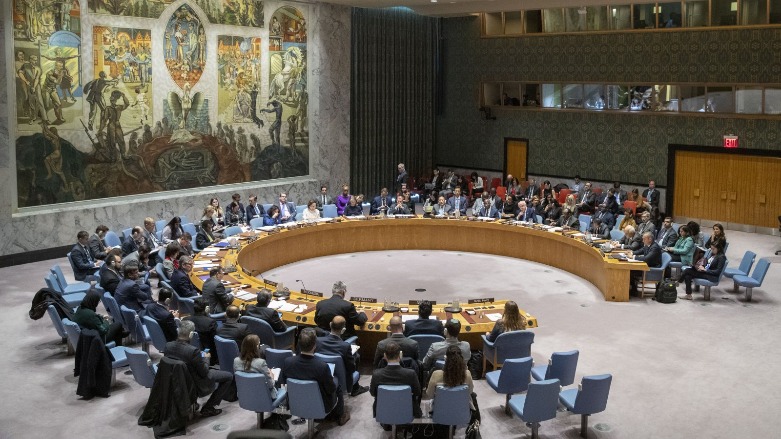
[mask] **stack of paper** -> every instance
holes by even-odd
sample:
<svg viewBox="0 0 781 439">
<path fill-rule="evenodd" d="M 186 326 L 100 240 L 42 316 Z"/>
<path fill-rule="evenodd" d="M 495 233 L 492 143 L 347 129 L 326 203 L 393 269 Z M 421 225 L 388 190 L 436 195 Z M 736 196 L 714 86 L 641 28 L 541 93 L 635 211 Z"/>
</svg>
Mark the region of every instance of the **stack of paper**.
<svg viewBox="0 0 781 439">
<path fill-rule="evenodd" d="M 500 313 L 486 313 L 485 316 L 487 318 L 494 322 L 495 322 L 502 318 L 502 314 Z"/>
</svg>

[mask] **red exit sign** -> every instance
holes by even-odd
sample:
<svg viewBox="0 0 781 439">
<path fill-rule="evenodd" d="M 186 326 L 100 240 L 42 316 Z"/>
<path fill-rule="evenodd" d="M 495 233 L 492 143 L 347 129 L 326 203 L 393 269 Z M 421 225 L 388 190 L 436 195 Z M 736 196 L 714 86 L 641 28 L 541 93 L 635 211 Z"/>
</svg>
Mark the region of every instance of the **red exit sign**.
<svg viewBox="0 0 781 439">
<path fill-rule="evenodd" d="M 724 135 L 723 138 L 723 147 L 726 148 L 738 148 L 738 136 L 730 135 Z"/>
</svg>

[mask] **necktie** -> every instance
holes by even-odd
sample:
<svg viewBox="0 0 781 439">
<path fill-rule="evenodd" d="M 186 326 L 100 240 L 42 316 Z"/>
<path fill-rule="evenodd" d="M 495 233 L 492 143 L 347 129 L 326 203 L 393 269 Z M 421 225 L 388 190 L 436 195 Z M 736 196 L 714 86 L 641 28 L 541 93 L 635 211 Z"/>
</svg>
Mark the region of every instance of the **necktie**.
<svg viewBox="0 0 781 439">
<path fill-rule="evenodd" d="M 616 193 L 615 197 L 616 201 L 616 202 L 620 204 L 620 198 L 619 193 Z"/>
<path fill-rule="evenodd" d="M 83 246 L 85 252 L 88 258 L 88 260 L 91 264 L 93 261 L 92 257 L 87 247 L 85 246 Z"/>
<path fill-rule="evenodd" d="M 455 206 L 456 210 L 460 210 L 459 207 L 459 202 L 460 202 L 459 198 L 457 198 L 455 204 Z"/>
<path fill-rule="evenodd" d="M 322 202 L 321 204 L 325 205 L 326 203 L 326 197 L 324 194 L 322 197 Z"/>
</svg>

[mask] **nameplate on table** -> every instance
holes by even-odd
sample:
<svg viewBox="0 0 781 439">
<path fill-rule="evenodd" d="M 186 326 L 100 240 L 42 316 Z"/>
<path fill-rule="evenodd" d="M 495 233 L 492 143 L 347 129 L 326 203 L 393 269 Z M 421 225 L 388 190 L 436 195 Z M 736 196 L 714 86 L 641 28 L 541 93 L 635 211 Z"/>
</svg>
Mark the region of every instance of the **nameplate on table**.
<svg viewBox="0 0 781 439">
<path fill-rule="evenodd" d="M 468 304 L 476 304 L 485 303 L 494 302 L 494 298 L 482 298 L 478 299 L 470 299 L 468 300 Z"/>
<path fill-rule="evenodd" d="M 351 296 L 349 300 L 353 302 L 370 303 L 377 303 L 377 299 L 375 298 Z"/>
<path fill-rule="evenodd" d="M 242 267 L 242 270 L 246 275 L 251 276 L 252 276 L 252 272 L 246 268 Z"/>
<path fill-rule="evenodd" d="M 302 289 L 301 292 L 301 294 L 318 297 L 323 297 L 323 293 L 321 292 L 317 292 L 312 290 Z"/>
<path fill-rule="evenodd" d="M 409 300 L 409 305 L 417 305 L 415 306 L 421 305 L 419 304 L 425 300 Z M 435 305 L 438 303 L 435 301 L 428 301 L 431 305 Z"/>
<path fill-rule="evenodd" d="M 264 279 L 263 282 L 267 285 L 271 287 L 277 288 L 278 283 L 273 281 Z"/>
</svg>

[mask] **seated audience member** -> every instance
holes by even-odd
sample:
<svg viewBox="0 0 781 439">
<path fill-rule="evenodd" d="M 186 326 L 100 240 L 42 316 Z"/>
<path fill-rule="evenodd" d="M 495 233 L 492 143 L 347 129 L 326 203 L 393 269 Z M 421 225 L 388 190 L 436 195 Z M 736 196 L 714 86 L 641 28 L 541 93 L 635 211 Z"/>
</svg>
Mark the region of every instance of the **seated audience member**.
<svg viewBox="0 0 781 439">
<path fill-rule="evenodd" d="M 263 218 L 263 226 L 275 226 L 280 224 L 280 211 L 278 206 L 272 205 L 267 212 L 267 216 Z"/>
<path fill-rule="evenodd" d="M 584 185 L 582 183 L 579 175 L 575 175 L 574 178 L 574 183 L 571 189 L 572 193 L 577 194 L 579 194 L 581 190 L 582 190 Z"/>
<path fill-rule="evenodd" d="M 486 198 L 482 200 L 482 207 L 478 210 L 477 215 L 479 217 L 485 217 L 499 219 L 502 217 L 498 209 L 491 203 L 490 198 Z"/>
<path fill-rule="evenodd" d="M 444 196 L 440 195 L 438 198 L 437 204 L 432 207 L 432 214 L 435 216 L 447 216 L 453 214 L 453 207 L 447 203 Z"/>
<path fill-rule="evenodd" d="M 701 232 L 700 224 L 695 221 L 690 221 L 686 224 L 689 230 L 689 235 L 693 240 L 695 245 L 703 246 L 705 242 L 705 238 Z"/>
<path fill-rule="evenodd" d="M 706 259 L 703 257 L 692 266 L 684 269 L 681 275 L 681 280 L 685 283 L 686 293 L 681 299 L 692 300 L 692 289 L 691 285 L 693 279 L 705 279 L 713 282 L 717 281 L 720 274 L 726 263 L 726 258 L 723 251 L 723 241 L 716 240 L 710 244 L 710 256 Z"/>
<path fill-rule="evenodd" d="M 191 243 L 192 241 L 192 235 L 188 232 L 184 232 L 178 241 L 180 248 L 181 254 L 193 257 L 194 253 Z"/>
<path fill-rule="evenodd" d="M 342 187 L 342 193 L 337 197 L 335 202 L 337 210 L 337 216 L 344 216 L 344 211 L 350 201 L 351 196 L 349 193 L 349 186 L 345 184 Z"/>
<path fill-rule="evenodd" d="M 317 209 L 322 212 L 323 206 L 329 204 L 333 204 L 333 199 L 327 194 L 328 188 L 324 184 L 320 189 L 320 194 L 315 198 L 317 205 Z"/>
<path fill-rule="evenodd" d="M 524 330 L 527 328 L 527 322 L 525 317 L 521 315 L 517 304 L 513 301 L 509 301 L 505 303 L 503 315 L 501 319 L 497 320 L 491 332 L 486 333 L 488 341 L 494 342 L 498 336 L 505 332 Z"/>
<path fill-rule="evenodd" d="M 91 252 L 95 259 L 101 260 L 105 260 L 107 253 L 111 248 L 106 246 L 104 239 L 105 235 L 109 230 L 107 226 L 103 225 L 99 225 L 96 229 L 94 234 L 89 237 L 88 245 Z"/>
<path fill-rule="evenodd" d="M 435 370 L 431 375 L 426 390 L 425 399 L 432 399 L 435 397 L 437 386 L 441 385 L 445 387 L 454 387 L 466 384 L 471 395 L 473 391 L 473 384 L 471 374 L 466 365 L 468 360 L 459 355 L 460 349 L 454 345 L 450 345 L 443 353 L 445 360 L 444 368 L 441 370 Z M 471 397 L 470 399 L 470 409 L 475 410 Z"/>
<path fill-rule="evenodd" d="M 409 337 L 413 335 L 443 335 L 444 328 L 442 322 L 436 318 L 430 318 L 432 313 L 432 305 L 430 301 L 424 300 L 418 304 L 418 319 L 409 320 L 405 323 L 404 334 L 405 337 Z"/>
<path fill-rule="evenodd" d="M 130 239 L 125 239 L 123 243 L 121 248 L 123 257 L 138 250 L 139 246 L 145 243 L 145 239 L 143 235 L 143 229 L 137 226 L 132 229 Z"/>
<path fill-rule="evenodd" d="M 209 204 L 213 207 L 214 211 L 214 215 L 213 220 L 214 218 L 215 225 L 220 225 L 224 224 L 224 211 L 220 205 L 218 198 L 211 198 Z"/>
<path fill-rule="evenodd" d="M 388 194 L 388 189 L 383 187 L 379 195 L 373 199 L 370 208 L 370 215 L 378 215 L 384 212 L 386 213 L 392 204 L 391 198 Z"/>
<path fill-rule="evenodd" d="M 549 224 L 551 220 L 556 221 L 561 213 L 561 208 L 557 200 L 551 195 L 547 195 L 542 201 L 540 207 L 540 211 L 537 213 L 542 216 L 544 224 Z"/>
<path fill-rule="evenodd" d="M 181 220 L 179 216 L 175 216 L 167 223 L 162 232 L 162 237 L 164 245 L 165 244 L 176 241 L 184 232 L 181 225 Z"/>
<path fill-rule="evenodd" d="M 563 206 L 561 206 L 563 212 L 563 209 L 569 209 L 571 213 L 577 210 L 577 204 L 575 196 L 576 195 L 570 194 L 565 198 L 565 202 Z"/>
<path fill-rule="evenodd" d="M 243 222 L 244 216 L 240 208 L 240 204 L 234 201 L 230 203 L 228 207 L 228 211 L 226 212 L 224 221 L 226 226 L 236 226 Z"/>
<path fill-rule="evenodd" d="M 483 194 L 484 189 L 483 185 L 484 183 L 482 177 L 478 176 L 477 172 L 473 171 L 470 176 L 470 180 L 472 184 L 472 196 L 477 197 Z"/>
<path fill-rule="evenodd" d="M 636 227 L 637 225 L 631 208 L 628 207 L 624 209 L 624 216 L 622 220 L 618 226 L 619 230 L 624 230 L 628 226 Z"/>
<path fill-rule="evenodd" d="M 188 256 L 181 256 L 179 259 L 179 268 L 174 270 L 171 279 L 171 285 L 176 293 L 181 297 L 187 298 L 200 296 L 198 291 L 190 279 L 189 274 L 192 270 L 193 264 L 193 259 Z"/>
<path fill-rule="evenodd" d="M 437 360 L 443 359 L 449 346 L 455 346 L 459 348 L 465 362 L 469 360 L 471 356 L 471 352 L 469 343 L 465 341 L 459 341 L 458 336 L 460 334 L 461 326 L 460 322 L 456 319 L 449 319 L 444 326 L 444 330 L 445 340 L 440 342 L 436 342 L 431 345 L 426 355 L 422 361 L 423 367 L 427 370 L 431 370 Z"/>
<path fill-rule="evenodd" d="M 627 192 L 621 188 L 621 183 L 615 180 L 612 187 L 613 195 L 615 198 L 617 205 L 622 206 L 624 202 L 627 198 Z"/>
<path fill-rule="evenodd" d="M 171 290 L 167 288 L 161 288 L 158 293 L 158 301 L 149 303 L 145 307 L 145 315 L 157 321 L 163 332 L 168 342 L 176 340 L 177 334 L 177 327 L 174 315 L 169 311 L 168 306 L 173 295 Z"/>
<path fill-rule="evenodd" d="M 222 326 L 218 327 L 216 334 L 217 335 L 223 338 L 230 339 L 236 341 L 237 345 L 240 347 L 245 337 L 251 334 L 247 324 L 239 323 L 240 313 L 239 308 L 233 305 L 229 305 L 225 312 L 226 321 Z"/>
<path fill-rule="evenodd" d="M 693 266 L 693 257 L 696 247 L 693 239 L 690 233 L 690 229 L 688 225 L 682 225 L 679 229 L 679 237 L 674 246 L 664 248 L 664 251 L 671 253 L 672 261 L 681 262 L 683 266 Z M 665 276 L 669 275 L 666 271 Z"/>
<path fill-rule="evenodd" d="M 461 193 L 461 187 L 456 187 L 453 191 L 453 196 L 448 199 L 447 202 L 451 207 L 455 215 L 465 216 L 467 207 L 467 199 Z"/>
<path fill-rule="evenodd" d="M 266 378 L 267 384 L 272 399 L 276 398 L 277 394 L 274 377 L 269 368 L 265 360 L 261 356 L 261 345 L 259 337 L 254 334 L 249 334 L 242 342 L 240 346 L 240 355 L 234 359 L 233 364 L 234 371 L 263 374 Z"/>
<path fill-rule="evenodd" d="M 513 219 L 517 213 L 517 206 L 512 195 L 508 192 L 498 208 L 500 215 L 502 219 Z"/>
<path fill-rule="evenodd" d="M 195 330 L 198 334 L 202 349 L 209 349 L 212 354 L 210 363 L 213 365 L 216 364 L 218 359 L 214 343 L 214 336 L 216 335 L 217 325 L 216 320 L 207 314 L 209 310 L 205 300 L 201 297 L 194 298 L 194 315 L 183 317 L 183 320 L 190 320 L 195 326 Z"/>
<path fill-rule="evenodd" d="M 316 305 L 315 324 L 322 330 L 326 332 L 330 332 L 330 324 L 335 316 L 341 316 L 345 318 L 346 322 L 346 329 L 342 337 L 347 338 L 355 335 L 355 326 L 362 327 L 368 319 L 364 312 L 357 312 L 354 304 L 344 299 L 346 292 L 346 286 L 342 281 L 337 281 L 332 288 L 332 296 L 327 299 L 318 301 Z"/>
<path fill-rule="evenodd" d="M 413 214 L 415 213 L 415 203 L 409 190 L 405 188 L 402 193 L 403 202 L 406 206 L 410 213 Z M 360 203 L 360 195 L 359 197 L 359 205 Z"/>
<path fill-rule="evenodd" d="M 508 174 L 505 179 L 504 185 L 507 189 L 507 193 L 514 196 L 519 188 L 520 188 L 519 184 L 518 179 L 514 177 L 510 174 Z"/>
<path fill-rule="evenodd" d="M 562 213 L 557 222 L 556 225 L 565 229 L 575 229 L 579 228 L 579 221 L 572 213 L 568 208 L 562 209 Z"/>
<path fill-rule="evenodd" d="M 229 392 L 233 378 L 233 374 L 227 371 L 222 371 L 208 368 L 207 364 L 202 357 L 201 351 L 189 343 L 195 328 L 193 322 L 185 320 L 179 326 L 177 339 L 166 344 L 164 355 L 169 358 L 181 361 L 185 363 L 194 382 L 199 396 L 211 395 L 203 405 L 200 411 L 201 417 L 209 417 L 218 415 L 223 411 L 216 408 Z M 206 357 L 211 356 L 207 352 Z"/>
<path fill-rule="evenodd" d="M 321 217 L 320 212 L 317 208 L 317 204 L 315 200 L 310 200 L 307 205 L 307 208 L 303 211 L 302 216 L 302 220 L 307 221 L 317 220 Z"/>
<path fill-rule="evenodd" d="M 124 276 L 117 286 L 114 297 L 119 307 L 124 306 L 135 311 L 141 316 L 144 312 L 145 306 L 153 301 L 152 297 L 151 288 L 149 285 L 139 282 L 139 271 L 138 266 L 130 264 L 123 267 L 123 272 Z"/>
<path fill-rule="evenodd" d="M 238 204 L 240 213 L 242 218 L 246 217 L 245 216 L 245 208 L 243 204 L 241 202 L 241 196 L 239 193 L 235 193 L 230 197 L 232 198 L 232 202 L 234 202 Z"/>
<path fill-rule="evenodd" d="M 727 241 L 723 226 L 719 223 L 715 223 L 712 228 L 713 232 L 711 236 L 704 242 L 704 247 L 709 248 L 713 244 L 720 241 L 722 244 L 722 249 L 724 249 L 726 245 Z"/>
<path fill-rule="evenodd" d="M 212 205 L 207 205 L 204 210 L 200 220 L 202 222 L 207 220 L 211 222 L 213 227 L 218 225 L 216 211 Z"/>
<path fill-rule="evenodd" d="M 543 199 L 547 198 L 550 195 L 554 200 L 558 196 L 557 192 L 552 186 L 550 181 L 549 180 L 545 180 L 542 185 L 541 189 L 540 190 L 540 198 Z"/>
<path fill-rule="evenodd" d="M 391 215 L 406 215 L 410 214 L 410 210 L 404 202 L 404 198 L 399 193 L 396 199 L 396 203 L 389 209 L 388 214 Z M 350 209 L 349 205 L 347 209 Z"/>
<path fill-rule="evenodd" d="M 516 220 L 521 221 L 536 223 L 537 222 L 535 209 L 528 207 L 526 201 L 518 201 L 518 208 L 517 213 L 515 217 Z"/>
<path fill-rule="evenodd" d="M 402 386 L 406 385 L 410 386 L 412 397 L 413 416 L 419 418 L 423 415 L 420 407 L 421 391 L 420 382 L 414 369 L 405 368 L 401 366 L 401 348 L 397 342 L 390 339 L 385 339 L 392 341 L 387 342 L 383 350 L 383 354 L 380 359 L 386 359 L 387 365 L 383 368 L 377 369 L 373 372 L 370 387 L 370 394 L 376 398 L 373 405 L 373 412 L 376 417 L 376 399 L 378 392 L 378 387 L 382 385 L 398 386 Z M 375 363 L 379 363 L 378 359 Z"/>
<path fill-rule="evenodd" d="M 639 193 L 637 189 L 634 189 L 627 194 L 626 201 L 631 201 L 636 203 L 636 215 L 646 212 L 652 213 L 652 206 L 643 200 Z"/>
<path fill-rule="evenodd" d="M 655 187 L 655 180 L 650 180 L 648 184 L 648 188 L 643 191 L 642 196 L 649 204 L 653 208 L 658 209 L 658 205 L 660 200 L 660 192 Z"/>
<path fill-rule="evenodd" d="M 504 200 L 500 197 L 497 194 L 496 189 L 497 188 L 493 187 L 489 189 L 488 193 L 490 201 L 497 209 L 501 211 L 501 208 L 503 205 Z"/>
<path fill-rule="evenodd" d="M 575 216 L 582 214 L 589 214 L 593 212 L 596 204 L 596 197 L 592 189 L 592 184 L 589 182 L 584 185 L 583 192 L 578 194 L 578 199 L 579 201 L 576 206 Z"/>
<path fill-rule="evenodd" d="M 346 386 L 350 389 L 351 396 L 357 396 L 369 390 L 369 388 L 364 386 L 360 386 L 359 381 L 353 382 L 353 374 L 359 361 L 353 353 L 350 344 L 342 340 L 341 335 L 345 332 L 346 320 L 341 316 L 335 316 L 330 325 L 330 332 L 326 335 L 317 338 L 317 347 L 316 351 L 321 354 L 337 356 L 341 357 L 344 365 L 345 371 Z"/>
<path fill-rule="evenodd" d="M 424 218 L 429 218 L 434 215 L 433 213 L 434 207 L 438 202 L 438 194 L 434 191 L 430 191 L 424 202 L 423 207 L 423 214 Z"/>
<path fill-rule="evenodd" d="M 337 420 L 339 425 L 343 425 L 349 421 L 350 417 L 349 412 L 345 411 L 342 391 L 335 382 L 334 378 L 327 363 L 314 356 L 317 337 L 314 328 L 306 328 L 301 331 L 298 342 L 300 354 L 285 359 L 279 379 L 279 384 L 287 384 L 287 378 L 302 380 L 313 380 L 317 382 L 326 412 L 329 412 L 326 420 Z"/>
<path fill-rule="evenodd" d="M 449 169 L 447 175 L 443 179 L 442 184 L 442 188 L 441 193 L 447 197 L 449 194 L 453 193 L 455 188 L 457 184 L 457 177 L 452 169 Z"/>
<path fill-rule="evenodd" d="M 147 244 L 141 244 L 137 250 L 125 256 L 122 260 L 122 266 L 133 264 L 138 266 L 141 278 L 146 282 L 149 275 L 148 273 L 150 269 L 149 262 L 151 250 Z"/>
<path fill-rule="evenodd" d="M 279 196 L 279 222 L 282 223 L 292 222 L 295 221 L 296 212 L 296 208 L 293 202 L 288 201 L 287 194 L 283 192 Z"/>
<path fill-rule="evenodd" d="M 636 227 L 637 233 L 641 236 L 647 232 L 654 234 L 656 233 L 656 228 L 654 224 L 651 220 L 651 213 L 646 211 L 641 214 L 641 223 Z"/>
<path fill-rule="evenodd" d="M 171 279 L 175 270 L 179 268 L 179 259 L 182 255 L 181 248 L 177 242 L 171 242 L 166 246 L 165 255 L 164 259 L 162 263 L 163 271 L 167 279 Z"/>
<path fill-rule="evenodd" d="M 649 268 L 660 268 L 662 261 L 662 251 L 658 244 L 654 241 L 652 232 L 645 232 L 642 237 L 642 241 L 643 245 L 639 250 L 633 251 L 631 256 L 635 259 L 641 261 L 646 262 Z M 642 271 L 632 269 L 630 277 L 630 294 L 633 295 L 637 293 L 637 281 L 642 278 Z"/>
<path fill-rule="evenodd" d="M 202 289 L 202 296 L 206 301 L 212 313 L 215 314 L 225 312 L 226 308 L 233 302 L 233 294 L 231 294 L 231 289 L 226 289 L 222 281 L 224 273 L 220 267 L 210 269 L 209 277 L 204 283 Z"/>
<path fill-rule="evenodd" d="M 101 262 L 95 258 L 89 247 L 89 234 L 85 231 L 80 231 L 77 235 L 77 242 L 71 250 L 71 257 L 73 264 L 73 268 L 75 280 L 80 281 L 85 281 L 90 282 L 96 280 L 95 275 L 100 267 Z"/>
<path fill-rule="evenodd" d="M 196 244 L 199 249 L 203 249 L 209 246 L 216 238 L 212 231 L 213 224 L 211 220 L 205 220 L 201 222 L 201 227 L 200 231 L 196 234 Z"/>
<path fill-rule="evenodd" d="M 343 216 L 362 216 L 363 214 L 362 206 L 358 202 L 356 196 L 351 196 L 350 200 L 348 204 L 345 208 L 343 212 Z M 403 202 L 400 198 L 398 201 Z"/>
<path fill-rule="evenodd" d="M 96 311 L 97 306 L 100 302 L 101 296 L 96 289 L 90 289 L 85 296 L 80 305 L 73 315 L 72 320 L 75 323 L 82 329 L 92 329 L 98 332 L 105 343 L 113 342 L 118 346 L 122 346 L 122 339 L 129 334 L 123 331 L 123 327 L 121 322 L 117 322 L 109 323 L 109 317 L 99 315 Z"/>
<path fill-rule="evenodd" d="M 263 287 L 257 294 L 257 304 L 247 306 L 245 315 L 257 318 L 267 322 L 276 333 L 284 332 L 287 328 L 286 324 L 281 319 L 277 311 L 268 307 L 272 297 L 271 291 Z"/>
<path fill-rule="evenodd" d="M 429 180 L 425 185 L 425 189 L 432 191 L 438 194 L 442 189 L 442 185 L 443 177 L 438 167 L 434 167 L 432 171 L 432 176 Z"/>
<path fill-rule="evenodd" d="M 419 356 L 418 349 L 418 342 L 412 339 L 405 337 L 403 333 L 405 327 L 400 316 L 392 316 L 389 324 L 389 328 L 391 333 L 390 337 L 381 340 L 376 346 L 373 364 L 374 368 L 378 368 L 388 345 L 392 342 L 398 345 L 403 353 L 402 357 L 410 358 L 417 361 Z"/>
<path fill-rule="evenodd" d="M 615 224 L 615 218 L 613 214 L 607 207 L 605 204 L 600 204 L 597 210 L 592 217 L 592 221 L 595 219 L 599 219 L 604 226 L 606 227 L 608 232 L 614 228 Z"/>
<path fill-rule="evenodd" d="M 149 248 L 158 248 L 163 246 L 164 244 L 162 240 L 157 238 L 156 233 L 156 223 L 154 219 L 150 217 L 145 218 L 143 223 L 144 225 L 142 232 L 145 243 L 151 247 Z"/>
<path fill-rule="evenodd" d="M 616 200 L 617 196 L 614 192 L 614 188 L 610 188 L 607 193 L 602 203 L 599 203 L 599 207 L 613 215 L 617 214 L 620 210 L 624 203 L 619 204 Z"/>
<path fill-rule="evenodd" d="M 249 224 L 252 219 L 261 218 L 266 214 L 262 205 L 257 204 L 257 196 L 253 194 L 249 196 L 249 203 L 246 207 L 245 211 L 246 215 L 245 223 Z"/>
<path fill-rule="evenodd" d="M 657 232 L 655 242 L 659 245 L 661 249 L 674 246 L 678 238 L 678 234 L 672 226 L 672 217 L 666 217 L 663 222 L 661 228 Z"/>
<path fill-rule="evenodd" d="M 623 230 L 624 236 L 620 240 L 616 241 L 612 241 L 611 244 L 614 249 L 625 249 L 633 251 L 639 250 L 642 246 L 642 241 L 636 240 L 636 230 L 633 226 L 628 226 Z"/>
<path fill-rule="evenodd" d="M 118 249 L 112 249 L 108 254 L 104 263 L 99 271 L 100 279 L 100 285 L 104 290 L 108 292 L 113 296 L 114 296 L 116 289 L 122 278 L 121 272 L 122 268 L 121 263 L 120 253 Z"/>
<path fill-rule="evenodd" d="M 530 202 L 533 197 L 540 195 L 540 187 L 536 184 L 536 180 L 533 178 L 529 179 L 529 184 L 526 189 L 523 190 L 521 198 Z"/>
<path fill-rule="evenodd" d="M 593 218 L 588 230 L 592 237 L 592 239 L 610 239 L 610 230 L 606 225 L 602 223 L 601 219 L 597 218 Z"/>
</svg>

